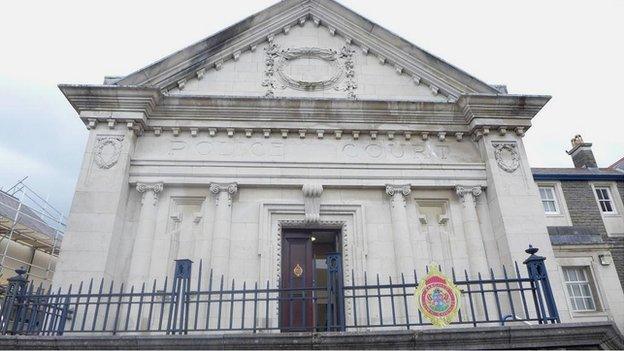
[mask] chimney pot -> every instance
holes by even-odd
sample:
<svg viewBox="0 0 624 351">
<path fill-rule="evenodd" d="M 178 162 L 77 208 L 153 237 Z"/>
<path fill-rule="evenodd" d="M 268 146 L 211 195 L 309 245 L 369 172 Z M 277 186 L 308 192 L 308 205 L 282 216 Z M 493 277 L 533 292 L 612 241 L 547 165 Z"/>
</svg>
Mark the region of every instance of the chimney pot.
<svg viewBox="0 0 624 351">
<path fill-rule="evenodd" d="M 572 150 L 566 151 L 572 158 L 575 168 L 597 168 L 597 164 L 595 158 L 591 149 L 592 143 L 588 143 L 584 141 L 581 135 L 576 135 L 572 140 L 571 138 Z"/>
</svg>

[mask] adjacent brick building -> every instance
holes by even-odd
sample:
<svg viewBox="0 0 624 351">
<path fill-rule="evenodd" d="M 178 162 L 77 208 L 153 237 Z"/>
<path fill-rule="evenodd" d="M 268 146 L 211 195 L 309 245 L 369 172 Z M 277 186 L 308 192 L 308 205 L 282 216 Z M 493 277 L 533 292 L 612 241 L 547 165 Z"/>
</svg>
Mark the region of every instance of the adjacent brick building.
<svg viewBox="0 0 624 351">
<path fill-rule="evenodd" d="M 552 242 L 556 249 L 579 247 L 593 248 L 603 246 L 610 250 L 611 255 L 598 257 L 598 264 L 605 265 L 613 264 L 617 270 L 621 286 L 624 281 L 624 203 L 624 172 L 622 159 L 607 168 L 598 168 L 589 143 L 584 142 L 578 135 L 572 141 L 573 149 L 567 152 L 572 157 L 575 168 L 533 168 L 532 172 L 539 189 L 547 219 L 548 229 Z"/>
</svg>

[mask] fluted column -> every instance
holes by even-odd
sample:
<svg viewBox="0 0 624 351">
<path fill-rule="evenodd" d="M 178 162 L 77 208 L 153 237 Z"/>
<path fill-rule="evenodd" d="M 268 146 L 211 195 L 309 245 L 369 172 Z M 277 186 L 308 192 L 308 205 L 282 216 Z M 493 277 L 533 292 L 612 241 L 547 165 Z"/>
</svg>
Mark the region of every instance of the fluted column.
<svg viewBox="0 0 624 351">
<path fill-rule="evenodd" d="M 415 269 L 412 248 L 409 233 L 409 225 L 407 217 L 406 202 L 405 197 L 410 194 L 411 190 L 409 185 L 386 185 L 386 194 L 391 197 L 391 214 L 393 238 L 393 243 L 395 255 L 395 261 L 398 276 L 402 273 L 408 275 Z"/>
<path fill-rule="evenodd" d="M 227 278 L 229 271 L 230 247 L 231 242 L 230 237 L 232 210 L 232 198 L 236 193 L 238 189 L 237 183 L 222 184 L 212 183 L 210 186 L 210 192 L 216 197 L 216 206 L 213 231 L 212 240 L 212 246 L 210 258 L 210 267 L 216 275 L 222 274 Z"/>
<path fill-rule="evenodd" d="M 155 225 L 157 217 L 158 203 L 158 196 L 163 190 L 163 183 L 154 183 L 150 184 L 144 183 L 137 183 L 136 189 L 142 196 L 136 235 L 132 251 L 131 262 L 128 277 L 128 283 L 139 286 L 150 278 L 149 276 L 154 240 Z"/>
<path fill-rule="evenodd" d="M 465 236 L 468 258 L 469 256 L 470 271 L 474 277 L 480 271 L 483 275 L 487 275 L 489 270 L 487 262 L 485 247 L 476 210 L 476 198 L 481 195 L 482 191 L 481 187 L 465 187 L 457 186 L 456 192 L 462 204 L 462 211 L 463 225 Z"/>
</svg>

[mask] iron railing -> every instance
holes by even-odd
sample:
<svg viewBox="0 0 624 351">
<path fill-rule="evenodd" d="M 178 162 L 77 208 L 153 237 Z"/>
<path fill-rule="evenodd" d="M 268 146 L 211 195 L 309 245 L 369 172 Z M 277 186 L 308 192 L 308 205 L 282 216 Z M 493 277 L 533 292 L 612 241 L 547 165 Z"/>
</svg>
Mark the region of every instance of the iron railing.
<svg viewBox="0 0 624 351">
<path fill-rule="evenodd" d="M 419 279 L 415 271 L 408 277 L 401 274 L 399 282 L 393 282 L 391 277 L 384 281 L 377 275 L 373 278 L 351 272 L 345 284 L 340 253 L 327 256 L 327 283 L 322 286 L 316 282 L 289 282 L 288 286 L 265 284 L 239 285 L 233 280 L 226 282 L 223 276 L 216 278 L 210 270 L 204 280 L 201 261 L 195 284 L 191 287 L 192 261 L 177 259 L 172 284 L 166 278 L 161 285 L 156 282 L 128 288 L 123 284 L 90 281 L 75 288 L 71 286 L 64 293 L 59 287 L 56 291 L 36 287 L 25 278 L 25 270 L 16 270 L 18 275 L 10 279 L 6 297 L 0 311 L 0 335 L 60 335 L 72 333 L 116 333 L 181 334 L 235 331 L 259 332 L 264 331 L 341 331 L 380 329 L 410 329 L 431 325 L 418 309 L 414 295 Z M 525 251 L 531 256 L 523 262 L 527 267 L 527 275 L 523 277 L 517 262 L 510 273 L 504 266 L 498 278 L 492 269 L 484 276 L 480 273 L 472 278 L 466 270 L 459 275 L 452 269 L 450 274 L 454 282 L 462 291 L 462 304 L 457 319 L 452 324 L 475 326 L 502 325 L 506 323 L 531 323 L 543 324 L 560 322 L 543 258 L 535 254 L 539 249 L 531 247 Z"/>
</svg>

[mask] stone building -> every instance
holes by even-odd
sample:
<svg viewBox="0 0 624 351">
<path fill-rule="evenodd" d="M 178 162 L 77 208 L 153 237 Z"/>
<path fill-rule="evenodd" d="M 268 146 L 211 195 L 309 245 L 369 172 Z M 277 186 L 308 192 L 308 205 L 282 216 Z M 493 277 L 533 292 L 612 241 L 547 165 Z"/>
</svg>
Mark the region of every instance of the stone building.
<svg viewBox="0 0 624 351">
<path fill-rule="evenodd" d="M 607 168 L 599 168 L 591 149 L 592 144 L 584 141 L 579 134 L 572 141 L 572 149 L 567 152 L 572 158 L 575 168 L 533 168 L 533 176 L 536 182 L 545 212 L 547 227 L 557 257 L 561 265 L 568 261 L 565 257 L 573 251 L 577 263 L 584 252 L 586 264 L 582 264 L 586 280 L 591 282 L 593 275 L 591 266 L 615 266 L 619 277 L 620 284 L 624 283 L 624 171 L 617 168 L 618 162 Z"/>
<path fill-rule="evenodd" d="M 595 260 L 609 259 L 609 248 L 598 242 L 585 247 L 550 245 L 562 227 L 594 221 L 607 230 L 600 217 L 573 217 L 575 201 L 567 201 L 570 217 L 556 219 L 546 216 L 535 181 L 541 186 L 540 170 L 530 170 L 522 140 L 534 117 L 549 100 L 548 96 L 508 94 L 504 87 L 488 84 L 432 55 L 331 0 L 286 0 L 125 77 L 107 77 L 102 85 L 59 85 L 90 133 L 55 276 L 55 285 L 67 286 L 92 277 L 135 285 L 171 274 L 174 260 L 184 258 L 202 262 L 219 274 L 242 281 L 282 281 L 286 285 L 299 249 L 315 257 L 300 264 L 299 272 L 310 272 L 331 250 L 342 253 L 345 283 L 360 279 L 364 272 L 396 278 L 416 270 L 421 274 L 431 261 L 475 276 L 492 268 L 497 272 L 527 258 L 524 249 L 533 244 L 547 260 L 548 272 L 562 321 L 613 321 L 624 327 L 624 296 L 613 264 L 598 264 Z M 570 303 L 565 276 L 566 267 L 589 266 L 599 304 L 596 313 L 579 313 Z M 561 181 L 554 186 L 566 196 L 582 190 Z"/>
</svg>

